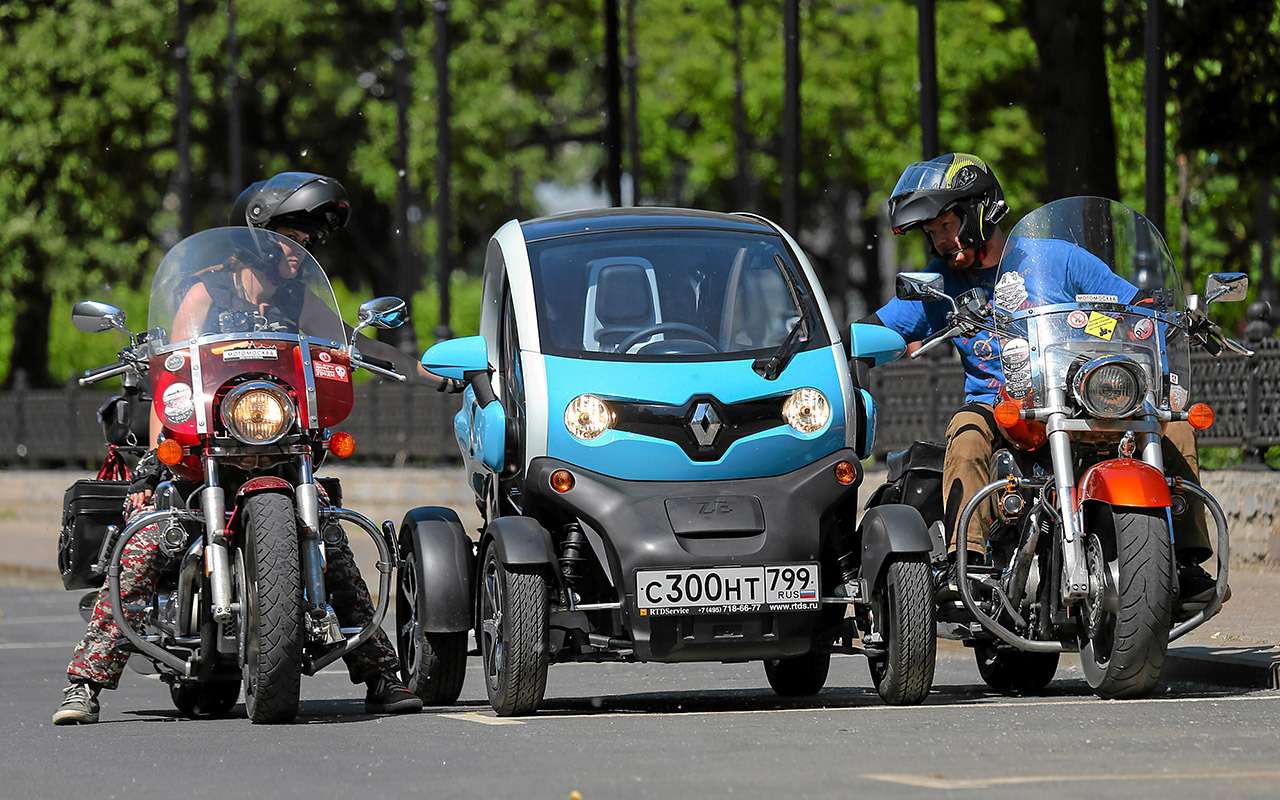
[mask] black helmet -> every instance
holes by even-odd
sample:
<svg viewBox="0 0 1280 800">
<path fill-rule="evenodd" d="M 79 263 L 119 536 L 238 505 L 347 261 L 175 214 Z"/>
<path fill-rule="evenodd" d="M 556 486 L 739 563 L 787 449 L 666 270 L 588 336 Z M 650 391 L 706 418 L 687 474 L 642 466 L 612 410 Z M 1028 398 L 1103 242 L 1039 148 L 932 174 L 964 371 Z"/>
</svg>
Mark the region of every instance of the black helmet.
<svg viewBox="0 0 1280 800">
<path fill-rule="evenodd" d="M 909 165 L 898 180 L 887 204 L 893 234 L 900 235 L 952 209 L 960 216 L 962 225 L 959 237 L 963 249 L 982 247 L 990 237 L 994 227 L 1008 212 L 1001 187 L 994 174 L 981 159 L 969 154 L 952 153 Z"/>
<path fill-rule="evenodd" d="M 345 190 L 336 179 L 312 173 L 298 172 L 283 172 L 263 181 L 254 182 L 241 193 L 233 205 L 228 223 L 233 226 L 268 227 L 274 228 L 283 225 L 299 228 L 310 234 L 318 241 L 323 241 L 330 232 L 346 227 L 350 210 Z"/>
</svg>

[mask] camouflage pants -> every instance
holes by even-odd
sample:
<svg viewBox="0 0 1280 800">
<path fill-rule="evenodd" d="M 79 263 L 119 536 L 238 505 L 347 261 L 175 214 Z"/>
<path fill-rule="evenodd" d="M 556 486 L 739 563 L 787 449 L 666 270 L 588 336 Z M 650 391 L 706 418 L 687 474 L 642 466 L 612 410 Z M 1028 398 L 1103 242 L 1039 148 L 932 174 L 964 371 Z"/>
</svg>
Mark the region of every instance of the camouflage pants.
<svg viewBox="0 0 1280 800">
<path fill-rule="evenodd" d="M 91 682 L 110 689 L 116 688 L 132 650 L 112 615 L 108 583 L 100 590 L 84 637 L 75 648 L 67 673 L 71 682 Z M 121 599 L 126 619 L 138 630 L 144 617 L 143 608 L 148 605 L 158 581 L 173 560 L 164 556 L 159 547 L 160 537 L 158 526 L 147 526 L 132 538 L 122 554 L 120 582 Z M 352 552 L 344 539 L 339 545 L 327 547 L 328 563 L 325 577 L 332 604 L 342 627 L 361 627 L 373 617 L 374 609 L 368 589 L 356 566 Z M 398 657 L 385 632 L 380 627 L 366 643 L 344 657 L 352 682 L 361 683 L 399 669 Z M 147 513 L 155 509 L 148 506 L 136 513 Z"/>
</svg>

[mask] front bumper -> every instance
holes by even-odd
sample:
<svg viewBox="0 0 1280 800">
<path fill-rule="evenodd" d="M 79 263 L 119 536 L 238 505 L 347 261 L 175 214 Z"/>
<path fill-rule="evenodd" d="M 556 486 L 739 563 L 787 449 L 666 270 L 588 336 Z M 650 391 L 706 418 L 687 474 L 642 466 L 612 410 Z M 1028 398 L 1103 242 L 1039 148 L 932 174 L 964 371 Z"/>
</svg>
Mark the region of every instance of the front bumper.
<svg viewBox="0 0 1280 800">
<path fill-rule="evenodd" d="M 640 616 L 636 598 L 636 571 L 645 569 L 715 567 L 820 562 L 823 595 L 840 580 L 831 557 L 834 543 L 824 541 L 824 518 L 839 506 L 854 510 L 862 475 L 854 450 L 842 449 L 790 473 L 764 478 L 690 482 L 626 481 L 591 472 L 549 457 L 532 460 L 525 482 L 526 512 L 537 517 L 541 508 L 582 519 L 598 535 L 637 660 L 647 661 L 698 661 L 751 660 L 801 655 L 811 650 L 814 630 L 822 618 L 821 612 L 765 612 L 749 614 L 664 617 Z M 738 530 L 715 519 L 718 501 L 723 499 L 732 507 L 757 505 L 748 514 L 730 517 L 747 521 Z M 563 467 L 574 475 L 575 487 L 562 495 L 549 488 L 550 473 Z M 712 511 L 705 522 L 666 501 L 693 499 Z M 837 482 L 833 471 L 840 460 L 855 465 L 856 478 L 849 486 Z"/>
</svg>

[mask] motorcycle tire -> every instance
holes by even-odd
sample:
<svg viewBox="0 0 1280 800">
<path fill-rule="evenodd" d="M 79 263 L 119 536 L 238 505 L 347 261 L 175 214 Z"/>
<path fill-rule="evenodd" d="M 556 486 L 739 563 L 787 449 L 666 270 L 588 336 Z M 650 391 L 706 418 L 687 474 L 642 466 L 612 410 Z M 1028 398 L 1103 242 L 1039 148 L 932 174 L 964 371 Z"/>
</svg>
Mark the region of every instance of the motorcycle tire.
<svg viewBox="0 0 1280 800">
<path fill-rule="evenodd" d="M 246 712 L 251 722 L 271 724 L 292 722 L 298 711 L 304 631 L 301 569 L 294 504 L 289 496 L 273 493 L 262 493 L 248 496 L 244 503 L 245 524 L 244 545 L 245 591 L 240 622 L 243 627 L 242 663 Z"/>
<path fill-rule="evenodd" d="M 511 572 L 501 563 L 495 545 L 489 544 L 482 561 L 481 582 L 477 592 L 478 612 L 477 636 L 489 702 L 499 716 L 519 716 L 534 713 L 545 693 L 548 665 L 549 599 L 547 580 L 538 572 Z"/>
<path fill-rule="evenodd" d="M 397 587 L 396 612 L 397 651 L 403 680 L 408 688 L 428 705 L 449 705 L 455 703 L 460 695 L 464 684 L 467 654 L 467 632 L 433 633 L 422 631 L 419 617 L 418 590 L 424 583 L 420 561 L 407 537 L 401 546 L 401 562 Z"/>
<path fill-rule="evenodd" d="M 800 656 L 777 659 L 768 659 L 764 661 L 765 674 L 771 687 L 777 695 L 788 697 L 812 696 L 819 693 L 824 686 L 828 676 L 831 656 L 830 652 L 811 652 Z"/>
<path fill-rule="evenodd" d="M 975 658 L 979 672 L 987 686 L 1002 694 L 1035 694 L 1041 692 L 1054 678 L 1059 661 L 1059 653 L 1041 653 L 1025 652 L 1007 648 L 997 648 L 993 643 L 980 643 L 974 646 Z"/>
<path fill-rule="evenodd" d="M 1084 634 L 1080 654 L 1083 671 L 1090 686 L 1098 696 L 1108 700 L 1146 697 L 1158 686 L 1167 650 L 1174 598 L 1173 555 L 1165 513 L 1111 508 L 1109 515 L 1103 514 L 1102 526 L 1106 528 L 1108 515 L 1110 530 L 1103 530 L 1088 538 L 1098 541 L 1109 572 L 1118 577 L 1115 613 L 1103 611 L 1103 620 L 1097 627 L 1098 635 Z M 1101 544 L 1112 537 L 1113 545 Z M 1089 631 L 1089 621 L 1086 617 L 1085 628 Z"/>
<path fill-rule="evenodd" d="M 873 595 L 873 626 L 882 639 L 886 654 L 868 658 L 872 680 L 883 701 L 891 705 L 916 705 L 924 700 L 932 687 L 936 655 L 936 628 L 932 573 L 924 560 L 895 560 L 886 566 L 886 579 Z"/>
<path fill-rule="evenodd" d="M 171 698 L 178 712 L 185 717 L 193 718 L 226 716 L 235 705 L 239 698 L 241 686 L 239 681 L 219 681 L 208 683 L 175 683 L 170 685 Z"/>
</svg>

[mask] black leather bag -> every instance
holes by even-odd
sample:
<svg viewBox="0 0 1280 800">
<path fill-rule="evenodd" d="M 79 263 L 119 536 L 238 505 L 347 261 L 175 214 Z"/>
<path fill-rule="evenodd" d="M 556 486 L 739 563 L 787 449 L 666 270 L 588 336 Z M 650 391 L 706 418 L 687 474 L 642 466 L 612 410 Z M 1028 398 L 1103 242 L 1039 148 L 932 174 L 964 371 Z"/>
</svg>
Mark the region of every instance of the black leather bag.
<svg viewBox="0 0 1280 800">
<path fill-rule="evenodd" d="M 102 586 L 106 572 L 94 573 L 91 568 L 97 561 L 100 548 L 109 526 L 124 527 L 123 504 L 131 485 L 131 481 L 99 480 L 79 480 L 69 487 L 64 496 L 63 522 L 58 544 L 57 564 L 66 589 L 96 588 Z"/>
<path fill-rule="evenodd" d="M 928 527 L 943 519 L 943 488 L 942 469 L 945 445 L 932 442 L 916 442 L 908 449 L 890 453 L 887 459 L 888 474 L 886 482 L 875 490 L 868 502 L 867 507 L 897 503 L 904 503 L 918 509 Z"/>
</svg>

